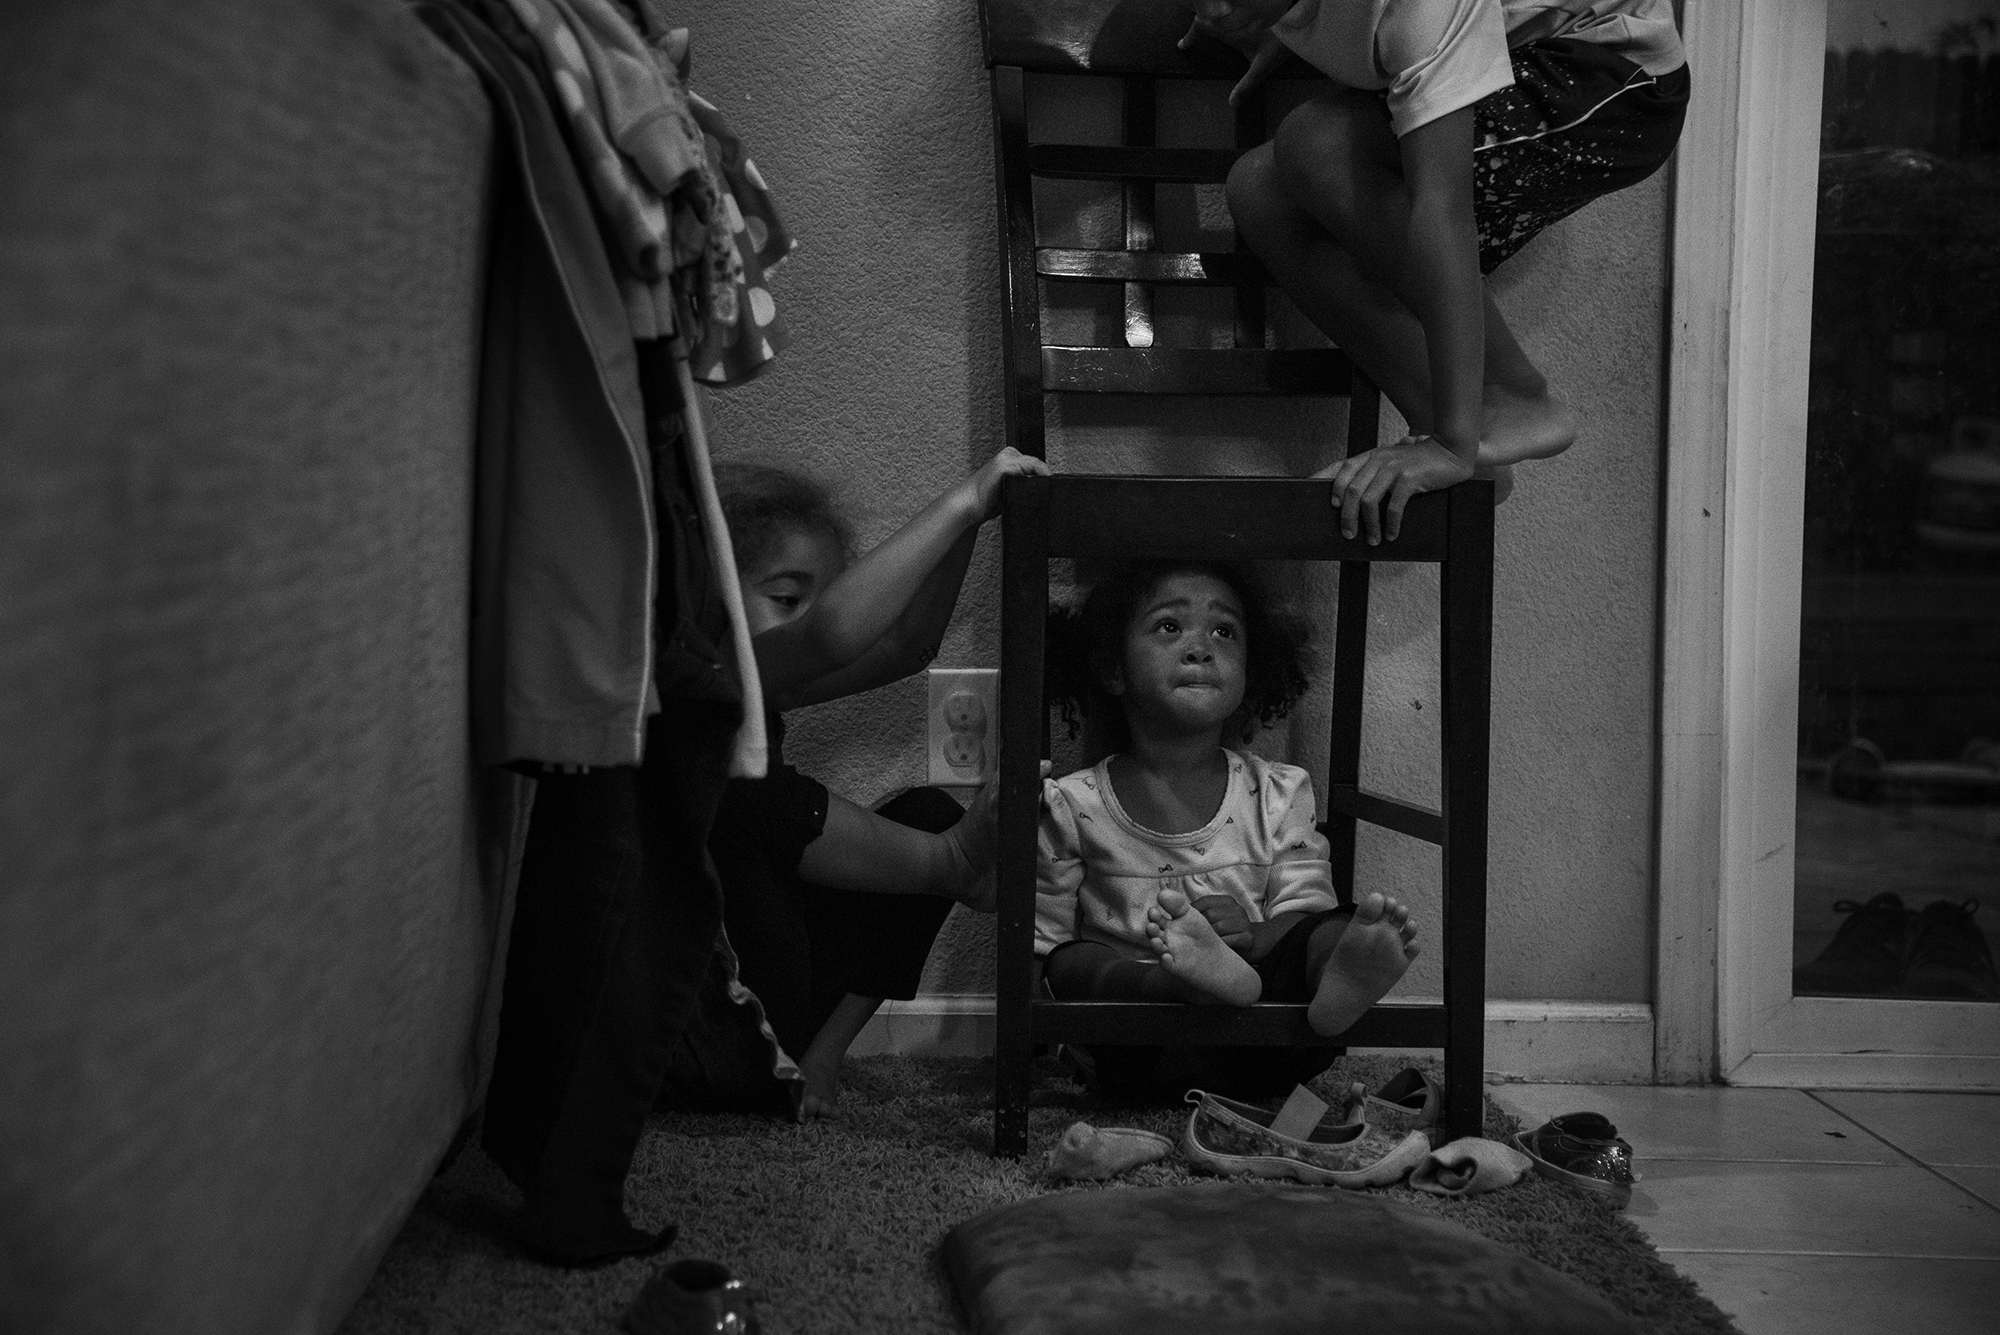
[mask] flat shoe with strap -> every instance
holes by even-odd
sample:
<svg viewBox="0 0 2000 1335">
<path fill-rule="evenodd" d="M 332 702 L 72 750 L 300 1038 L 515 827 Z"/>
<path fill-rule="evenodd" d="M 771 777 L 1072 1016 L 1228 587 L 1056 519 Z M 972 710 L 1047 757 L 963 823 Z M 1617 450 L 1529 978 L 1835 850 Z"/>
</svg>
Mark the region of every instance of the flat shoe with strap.
<svg viewBox="0 0 2000 1335">
<path fill-rule="evenodd" d="M 1337 1123 L 1322 1121 L 1301 1138 L 1273 1131 L 1274 1112 L 1203 1091 L 1190 1090 L 1186 1101 L 1195 1104 L 1181 1142 L 1183 1154 L 1195 1169 L 1220 1176 L 1247 1176 L 1289 1179 L 1309 1184 L 1356 1188 L 1389 1185 L 1402 1179 L 1429 1154 L 1429 1141 L 1421 1131 L 1395 1137 L 1363 1122 Z"/>
</svg>

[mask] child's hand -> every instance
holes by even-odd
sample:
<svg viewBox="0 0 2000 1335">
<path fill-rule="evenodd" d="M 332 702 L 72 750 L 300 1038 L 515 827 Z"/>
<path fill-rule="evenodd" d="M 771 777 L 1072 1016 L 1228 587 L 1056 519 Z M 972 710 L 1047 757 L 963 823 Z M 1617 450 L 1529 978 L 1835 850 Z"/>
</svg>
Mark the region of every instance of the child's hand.
<svg viewBox="0 0 2000 1335">
<path fill-rule="evenodd" d="M 1245 49 L 1245 44 L 1267 30 L 1296 4 L 1298 0 L 1195 0 L 1195 19 L 1189 35 L 1198 30 Z"/>
<path fill-rule="evenodd" d="M 1284 58 L 1286 49 L 1269 27 L 1293 6 L 1293 0 L 1198 0 L 1196 16 L 1189 30 L 1176 45 L 1186 50 L 1198 34 L 1208 34 L 1235 47 L 1249 57 L 1249 68 L 1229 92 L 1228 102 L 1233 108 L 1265 80 L 1270 70 Z"/>
<path fill-rule="evenodd" d="M 1340 508 L 1341 533 L 1350 540 L 1364 527 L 1369 546 L 1398 536 L 1404 509 L 1412 495 L 1446 488 L 1472 477 L 1474 466 L 1429 436 L 1410 436 L 1392 445 L 1377 447 L 1345 460 L 1331 472 L 1333 484 L 1332 503 Z"/>
<path fill-rule="evenodd" d="M 966 480 L 972 489 L 975 509 L 982 523 L 998 514 L 1002 479 L 1008 476 L 1025 475 L 1047 476 L 1050 471 L 1046 461 L 1022 454 L 1012 446 L 1004 448 Z"/>
<path fill-rule="evenodd" d="M 1238 953 L 1248 955 L 1254 940 L 1250 922 L 1244 909 L 1236 900 L 1224 895 L 1211 895 L 1192 900 L 1192 907 L 1202 913 L 1221 940 Z"/>
</svg>

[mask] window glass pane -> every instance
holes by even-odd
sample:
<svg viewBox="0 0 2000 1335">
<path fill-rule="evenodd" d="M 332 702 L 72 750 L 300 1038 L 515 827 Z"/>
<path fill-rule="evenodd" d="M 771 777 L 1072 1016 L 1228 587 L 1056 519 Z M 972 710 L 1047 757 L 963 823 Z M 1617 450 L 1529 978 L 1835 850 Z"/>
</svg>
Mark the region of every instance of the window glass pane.
<svg viewBox="0 0 2000 1335">
<path fill-rule="evenodd" d="M 2000 919 L 2000 0 L 1830 0 L 1821 149 L 1808 431 L 1801 677 L 1794 990 L 1799 994 L 2000 999 L 1990 951 Z"/>
</svg>

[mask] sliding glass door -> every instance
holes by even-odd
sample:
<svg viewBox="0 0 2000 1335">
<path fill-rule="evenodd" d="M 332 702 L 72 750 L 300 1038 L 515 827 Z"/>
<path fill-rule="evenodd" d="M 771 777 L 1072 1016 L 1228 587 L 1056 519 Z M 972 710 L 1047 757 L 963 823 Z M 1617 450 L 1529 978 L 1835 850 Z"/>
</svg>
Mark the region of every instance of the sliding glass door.
<svg viewBox="0 0 2000 1335">
<path fill-rule="evenodd" d="M 2000 919 L 2000 0 L 1830 0 L 1821 102 L 1803 525 L 1793 985 L 1803 995 L 2000 1002 L 1992 945 Z"/>
<path fill-rule="evenodd" d="M 1734 83 L 1736 125 L 1734 183 L 1717 187 L 1737 219 L 1727 278 L 1726 536 L 1718 545 L 1720 680 L 1718 995 L 1719 1074 L 1746 1083 L 2000 1088 L 2000 731 L 2000 0 L 1732 0 Z"/>
</svg>

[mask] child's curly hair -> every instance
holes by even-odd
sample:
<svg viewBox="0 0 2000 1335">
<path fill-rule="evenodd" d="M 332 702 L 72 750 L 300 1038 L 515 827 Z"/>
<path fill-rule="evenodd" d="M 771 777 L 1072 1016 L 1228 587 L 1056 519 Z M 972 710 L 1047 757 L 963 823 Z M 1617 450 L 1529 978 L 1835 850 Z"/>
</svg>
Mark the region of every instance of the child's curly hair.
<svg viewBox="0 0 2000 1335">
<path fill-rule="evenodd" d="M 714 470 L 718 492 L 737 563 L 742 570 L 757 566 L 787 531 L 815 532 L 830 538 L 842 553 L 851 555 L 854 535 L 824 484 L 796 472 L 763 463 L 734 461 L 716 463 Z"/>
<path fill-rule="evenodd" d="M 1308 625 L 1301 618 L 1273 607 L 1261 580 L 1248 567 L 1222 562 L 1162 560 L 1121 564 L 1096 582 L 1079 609 L 1054 609 L 1050 616 L 1046 659 L 1048 696 L 1058 704 L 1071 738 L 1077 737 L 1083 718 L 1100 719 L 1111 725 L 1107 743 L 1115 749 L 1130 745 L 1123 712 L 1102 682 L 1122 661 L 1126 631 L 1142 600 L 1168 576 L 1186 573 L 1207 575 L 1229 586 L 1242 602 L 1245 620 L 1246 684 L 1244 700 L 1226 731 L 1247 742 L 1257 730 L 1284 718 L 1306 691 L 1311 660 Z"/>
</svg>

